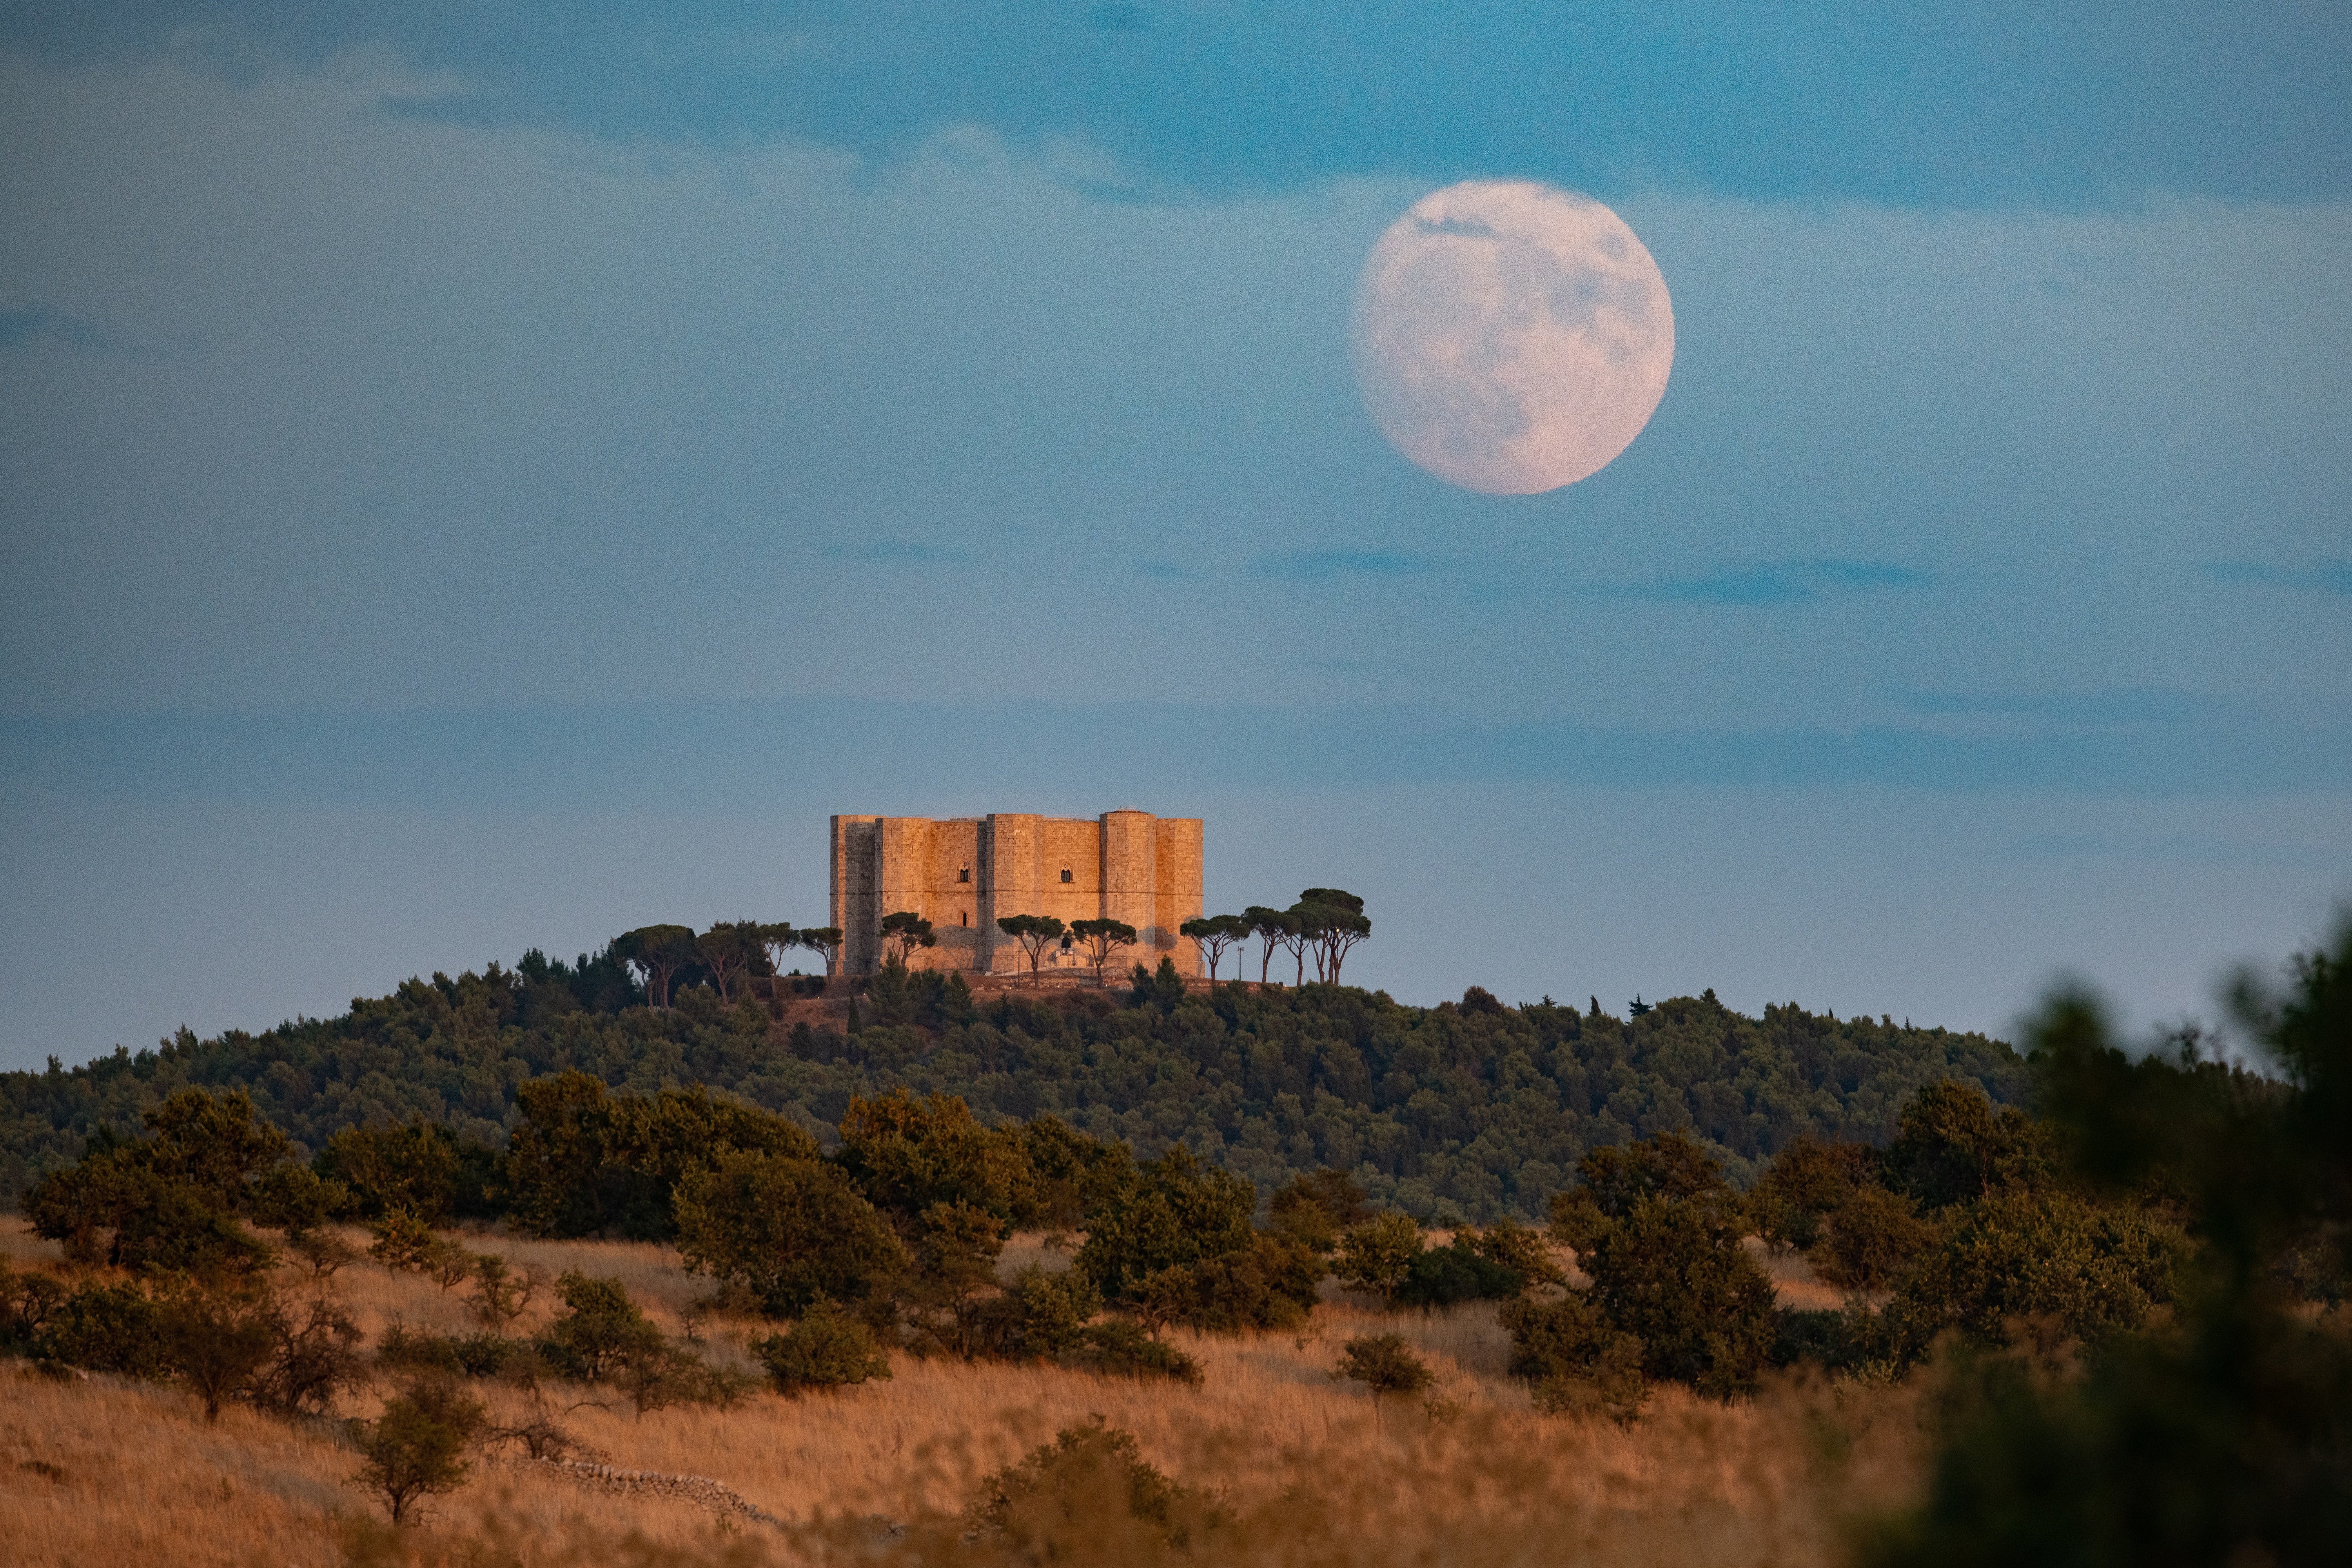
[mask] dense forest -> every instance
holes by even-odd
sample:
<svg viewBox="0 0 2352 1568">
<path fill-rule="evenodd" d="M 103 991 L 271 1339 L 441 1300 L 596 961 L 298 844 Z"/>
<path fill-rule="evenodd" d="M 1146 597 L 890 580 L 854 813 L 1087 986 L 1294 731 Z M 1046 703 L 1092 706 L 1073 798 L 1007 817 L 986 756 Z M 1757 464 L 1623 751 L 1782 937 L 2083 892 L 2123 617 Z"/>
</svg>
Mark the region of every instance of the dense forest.
<svg viewBox="0 0 2352 1568">
<path fill-rule="evenodd" d="M 1480 988 L 1429 1009 L 1342 985 L 1172 990 L 1139 975 L 1132 987 L 984 997 L 927 973 L 878 984 L 829 1027 L 780 1022 L 778 1005 L 688 984 L 667 1008 L 651 1007 L 611 953 L 551 963 L 534 950 L 518 965 L 406 982 L 388 996 L 355 1000 L 346 1015 L 202 1039 L 187 1029 L 154 1049 L 0 1076 L 0 1200 L 12 1204 L 40 1173 L 75 1161 L 97 1129 L 135 1134 L 144 1112 L 181 1088 L 247 1089 L 258 1112 L 310 1152 L 345 1128 L 426 1119 L 469 1141 L 500 1145 L 518 1120 L 517 1091 L 536 1077 L 577 1068 L 623 1090 L 701 1085 L 792 1119 L 830 1148 L 849 1101 L 901 1088 L 958 1096 L 987 1122 L 1052 1114 L 1090 1136 L 1124 1141 L 1147 1158 L 1176 1143 L 1272 1193 L 1305 1171 L 1348 1170 L 1376 1202 L 1436 1222 L 1539 1216 L 1591 1149 L 1686 1130 L 1744 1189 L 1769 1158 L 1798 1136 L 1886 1143 L 1902 1106 L 1925 1084 L 1959 1078 L 2006 1105 L 2023 1100 L 2028 1073 L 2010 1047 L 1986 1037 L 1774 1005 L 1749 1018 L 1705 995 L 1668 999 L 1625 1017 L 1549 1001 L 1508 1007 Z"/>
</svg>

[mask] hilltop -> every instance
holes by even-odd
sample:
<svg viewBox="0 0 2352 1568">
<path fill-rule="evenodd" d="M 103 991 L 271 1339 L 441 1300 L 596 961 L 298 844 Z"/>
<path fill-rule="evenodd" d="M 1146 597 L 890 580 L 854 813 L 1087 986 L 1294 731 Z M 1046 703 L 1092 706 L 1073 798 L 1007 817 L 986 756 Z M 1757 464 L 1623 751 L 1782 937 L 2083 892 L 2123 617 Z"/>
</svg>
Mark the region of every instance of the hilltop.
<svg viewBox="0 0 2352 1568">
<path fill-rule="evenodd" d="M 520 965 L 411 980 L 337 1016 L 201 1038 L 186 1028 L 152 1050 L 115 1052 L 81 1066 L 0 1074 L 0 1199 L 12 1203 L 39 1173 L 73 1161 L 97 1128 L 135 1133 L 142 1111 L 184 1086 L 249 1089 L 257 1110 L 310 1151 L 344 1127 L 422 1117 L 492 1145 L 513 1125 L 517 1088 L 535 1076 L 575 1068 L 635 1090 L 700 1084 L 793 1119 L 826 1142 L 851 1099 L 900 1088 L 960 1096 L 987 1121 L 1055 1113 L 1083 1132 L 1126 1141 L 1146 1156 L 1178 1142 L 1271 1192 L 1299 1173 L 1328 1165 L 1352 1171 L 1375 1201 L 1436 1222 L 1537 1216 L 1587 1150 L 1681 1127 L 1702 1141 L 1742 1187 L 1797 1134 L 1885 1143 L 1899 1109 L 1924 1083 L 1961 1078 L 2004 1104 L 2022 1101 L 2028 1072 L 2010 1046 L 1986 1036 L 1775 1005 L 1752 1018 L 1704 995 L 1671 998 L 1633 1017 L 1545 1001 L 1512 1007 L 1474 986 L 1459 1003 L 1407 1006 L 1381 993 L 1338 985 L 971 991 L 930 974 L 866 995 L 721 999 L 698 984 L 664 1010 L 646 1006 L 605 960 L 551 963 L 534 951 Z"/>
</svg>

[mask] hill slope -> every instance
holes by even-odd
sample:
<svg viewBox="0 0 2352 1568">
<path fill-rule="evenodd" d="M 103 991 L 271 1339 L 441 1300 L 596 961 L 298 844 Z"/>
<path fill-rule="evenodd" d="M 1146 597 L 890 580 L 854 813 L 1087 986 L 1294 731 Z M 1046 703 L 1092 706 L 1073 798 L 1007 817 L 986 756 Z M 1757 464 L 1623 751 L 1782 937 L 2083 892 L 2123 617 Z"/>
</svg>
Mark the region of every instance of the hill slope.
<svg viewBox="0 0 2352 1568">
<path fill-rule="evenodd" d="M 701 1083 L 797 1118 L 826 1140 L 850 1099 L 899 1087 L 959 1095 L 985 1117 L 1055 1113 L 1088 1133 L 1125 1139 L 1148 1156 L 1178 1140 L 1269 1191 L 1297 1172 L 1328 1164 L 1353 1170 L 1375 1200 L 1436 1220 L 1537 1215 L 1587 1149 L 1681 1126 L 1713 1145 L 1740 1184 L 1798 1132 L 1885 1142 L 1899 1108 L 1922 1084 L 1948 1076 L 1974 1081 L 2000 1102 L 2023 1098 L 2026 1067 L 2008 1046 L 1984 1036 L 1811 1014 L 1791 1004 L 1751 1019 L 1706 996 L 1671 999 L 1630 1020 L 1546 1004 L 1507 1008 L 1475 987 L 1458 1003 L 1420 1009 L 1349 986 L 1195 992 L 1179 1000 L 1119 990 L 971 998 L 934 984 L 860 1006 L 861 1030 L 843 1002 L 769 1005 L 724 1005 L 704 986 L 661 1012 L 590 993 L 533 953 L 522 968 L 411 981 L 341 1016 L 201 1040 L 186 1030 L 152 1051 L 118 1052 L 79 1068 L 0 1074 L 0 1198 L 11 1204 L 40 1171 L 74 1159 L 95 1127 L 135 1130 L 141 1110 L 184 1085 L 248 1089 L 262 1112 L 310 1149 L 347 1125 L 424 1116 L 485 1141 L 502 1143 L 519 1084 L 541 1073 L 576 1068 L 630 1089 Z"/>
</svg>

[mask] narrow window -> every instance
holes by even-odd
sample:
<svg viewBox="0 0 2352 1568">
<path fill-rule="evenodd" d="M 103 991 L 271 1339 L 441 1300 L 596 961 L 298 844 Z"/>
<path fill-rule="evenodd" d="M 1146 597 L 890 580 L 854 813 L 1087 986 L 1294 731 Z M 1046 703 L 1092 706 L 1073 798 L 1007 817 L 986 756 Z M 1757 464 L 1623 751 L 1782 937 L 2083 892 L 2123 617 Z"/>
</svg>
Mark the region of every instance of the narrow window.
<svg viewBox="0 0 2352 1568">
<path fill-rule="evenodd" d="M 960 921 L 961 925 L 968 927 L 970 923 L 969 911 L 960 911 Z"/>
<path fill-rule="evenodd" d="M 971 879 L 971 872 L 969 867 L 959 869 L 958 883 L 969 883 Z"/>
<path fill-rule="evenodd" d="M 1063 868 L 1060 873 L 1060 881 L 1065 884 L 1072 883 L 1074 879 L 1072 869 Z"/>
</svg>

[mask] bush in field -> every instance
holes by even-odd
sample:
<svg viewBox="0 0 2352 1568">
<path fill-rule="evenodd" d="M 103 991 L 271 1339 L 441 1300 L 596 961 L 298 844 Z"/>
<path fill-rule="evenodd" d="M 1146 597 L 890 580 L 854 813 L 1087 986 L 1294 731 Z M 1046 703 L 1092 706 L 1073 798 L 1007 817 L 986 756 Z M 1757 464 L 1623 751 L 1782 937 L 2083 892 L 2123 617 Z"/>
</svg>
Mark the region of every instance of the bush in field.
<svg viewBox="0 0 2352 1568">
<path fill-rule="evenodd" d="M 828 1300 L 814 1300 L 791 1330 L 756 1342 L 751 1347 L 779 1389 L 790 1394 L 812 1389 L 834 1389 L 892 1376 L 887 1356 L 871 1328 Z"/>
<path fill-rule="evenodd" d="M 813 1161 L 819 1152 L 814 1140 L 795 1123 L 764 1110 L 716 1099 L 706 1089 L 666 1089 L 655 1095 L 610 1094 L 601 1079 L 569 1070 L 530 1080 L 516 1091 L 519 1117 L 501 1167 L 503 1186 L 514 1222 L 528 1232 L 547 1236 L 618 1235 L 634 1239 L 667 1239 L 677 1230 L 672 1198 L 685 1178 L 733 1153 Z"/>
<path fill-rule="evenodd" d="M 1715 1162 L 1682 1133 L 1670 1133 L 1633 1145 L 1595 1150 L 1578 1167 L 1583 1184 L 1552 1201 L 1552 1230 L 1559 1240 L 1576 1249 L 1591 1284 L 1581 1292 L 1614 1332 L 1640 1342 L 1643 1371 L 1650 1377 L 1685 1382 L 1702 1393 L 1723 1398 L 1751 1386 L 1769 1356 L 1774 1334 L 1775 1294 L 1769 1280 L 1740 1245 L 1745 1215 Z"/>
<path fill-rule="evenodd" d="M 463 1484 L 470 1470 L 465 1455 L 487 1424 L 487 1407 L 449 1381 L 427 1379 L 387 1401 L 377 1420 L 352 1423 L 352 1437 L 365 1462 L 354 1480 L 383 1498 L 394 1525 L 410 1521 L 421 1499 L 452 1491 Z"/>
<path fill-rule="evenodd" d="M 400 1270 L 423 1270 L 433 1255 L 438 1240 L 429 1223 L 422 1216 L 403 1208 L 388 1208 L 370 1225 L 372 1239 L 367 1255 L 387 1268 Z"/>
<path fill-rule="evenodd" d="M 993 1216 L 1001 1236 L 1016 1225 L 1035 1223 L 1041 1218 L 1038 1183 L 1020 1129 L 982 1126 L 961 1100 L 941 1094 L 919 1099 L 902 1089 L 877 1098 L 852 1100 L 839 1125 L 842 1140 L 837 1163 L 873 1205 L 906 1225 L 940 1204 L 979 1210 Z"/>
<path fill-rule="evenodd" d="M 166 1293 L 156 1304 L 155 1324 L 162 1366 L 202 1401 L 207 1424 L 216 1421 L 222 1405 L 231 1398 L 252 1395 L 278 1347 L 285 1321 L 277 1302 L 261 1294 L 244 1296 L 184 1287 Z"/>
<path fill-rule="evenodd" d="M 976 1319 L 975 1349 L 994 1359 L 1015 1361 L 1054 1360 L 1074 1351 L 1084 1342 L 1087 1325 L 1101 1309 L 1101 1300 L 1091 1280 L 1074 1269 L 1055 1273 L 1034 1264 L 1024 1268 L 1002 1292 L 983 1305 Z"/>
<path fill-rule="evenodd" d="M 1447 1246 L 1424 1249 L 1412 1258 L 1405 1276 L 1390 1295 L 1391 1304 L 1427 1310 L 1475 1300 L 1506 1300 L 1519 1295 L 1529 1281 L 1521 1270 L 1479 1251 L 1474 1235 L 1457 1235 Z"/>
<path fill-rule="evenodd" d="M 479 1380 L 491 1378 L 529 1387 L 549 1368 L 540 1350 L 530 1342 L 487 1331 L 458 1335 L 440 1335 L 415 1331 L 396 1321 L 386 1327 L 377 1340 L 374 1355 L 378 1366 L 399 1371 L 438 1373 Z"/>
<path fill-rule="evenodd" d="M 1922 1360 L 1937 1333 L 1953 1327 L 1979 1347 L 2007 1346 L 2013 1320 L 2053 1320 L 2068 1337 L 2091 1347 L 2145 1324 L 2155 1309 L 2174 1300 L 2176 1273 L 2185 1259 L 2188 1243 L 2177 1227 L 2128 1206 L 2100 1207 L 2069 1193 L 2002 1191 L 1957 1209 L 1937 1243 L 1911 1268 L 1881 1317 L 1887 1348 L 1902 1360 Z"/>
<path fill-rule="evenodd" d="M 889 1225 L 838 1168 L 814 1159 L 752 1152 L 723 1153 L 713 1167 L 695 1171 L 679 1183 L 676 1202 L 680 1246 L 688 1268 L 743 1288 L 772 1315 L 787 1318 L 803 1311 L 819 1297 L 847 1302 L 861 1301 L 887 1292 L 908 1264 L 906 1251 Z"/>
<path fill-rule="evenodd" d="M 1506 1303 L 1498 1316 L 1512 1342 L 1508 1373 L 1528 1383 L 1538 1408 L 1555 1415 L 1603 1414 L 1624 1425 L 1635 1420 L 1648 1395 L 1642 1367 L 1643 1347 L 1639 1340 L 1614 1328 L 1588 1297 L 1572 1291 L 1558 1301 L 1524 1298 Z"/>
<path fill-rule="evenodd" d="M 67 1365 L 138 1378 L 157 1379 L 168 1374 L 169 1367 L 160 1331 L 160 1310 L 145 1292 L 129 1284 L 89 1286 L 76 1291 L 58 1306 L 35 1346 L 35 1355 Z"/>
<path fill-rule="evenodd" d="M 1152 1337 L 1142 1325 L 1126 1318 L 1113 1318 L 1087 1327 L 1078 1344 L 1064 1358 L 1072 1366 L 1107 1375 L 1124 1376 L 1139 1380 L 1162 1378 L 1192 1386 L 1202 1385 L 1205 1373 L 1198 1362 L 1177 1347 Z"/>
<path fill-rule="evenodd" d="M 1747 1197 L 1748 1223 L 1758 1236 L 1774 1246 L 1807 1252 L 1822 1239 L 1823 1223 L 1859 1187 L 1878 1182 L 1881 1159 L 1878 1150 L 1859 1142 L 1826 1142 L 1801 1133 L 1782 1148 Z"/>
<path fill-rule="evenodd" d="M 336 1132 L 314 1158 L 311 1168 L 320 1176 L 341 1184 L 346 1194 L 345 1211 L 361 1219 L 375 1219 L 394 1209 L 415 1215 L 430 1226 L 445 1225 L 463 1211 L 483 1207 L 478 1191 L 469 1194 L 471 1203 L 461 1201 L 461 1185 L 481 1186 L 492 1151 L 464 1145 L 446 1127 L 417 1118 L 408 1124 L 373 1123 Z"/>
<path fill-rule="evenodd" d="M 1274 1194 L 1270 1206 L 1270 1228 L 1276 1234 L 1289 1237 L 1319 1253 L 1329 1253 L 1342 1234 L 1370 1218 L 1366 1192 L 1345 1172 L 1328 1167 L 1297 1176 Z"/>
<path fill-rule="evenodd" d="M 1876 1290 L 1890 1288 L 1904 1270 L 1937 1243 L 1937 1229 L 1915 1213 L 1912 1200 L 1871 1183 L 1851 1190 L 1826 1216 L 1806 1256 L 1818 1275 L 1829 1283 L 1850 1289 Z"/>
<path fill-rule="evenodd" d="M 1434 1382 L 1434 1375 L 1402 1336 L 1392 1333 L 1352 1338 L 1345 1342 L 1334 1376 L 1363 1383 L 1372 1394 L 1377 1415 L 1382 1398 L 1392 1394 L 1417 1394 Z"/>
<path fill-rule="evenodd" d="M 1088 1237 L 1075 1259 L 1108 1300 L 1125 1300 L 1156 1272 L 1251 1249 L 1255 1244 L 1251 1220 L 1256 1205 L 1255 1190 L 1243 1178 L 1204 1164 L 1188 1149 L 1179 1144 L 1156 1160 L 1136 1166 L 1131 1181 L 1099 1202 L 1087 1216 Z"/>
<path fill-rule="evenodd" d="M 560 1277 L 555 1289 L 565 1309 L 541 1333 L 537 1346 L 549 1363 L 561 1375 L 589 1384 L 617 1381 L 630 1363 L 658 1354 L 666 1346 L 660 1331 L 629 1298 L 620 1279 L 592 1278 L 573 1269 Z"/>
<path fill-rule="evenodd" d="M 1129 1299 L 1133 1309 L 1155 1324 L 1174 1323 L 1207 1331 L 1224 1332 L 1289 1328 L 1305 1321 L 1318 1299 L 1318 1287 L 1327 1269 L 1320 1257 L 1297 1240 L 1257 1232 L 1244 1249 L 1162 1269 L 1147 1277 Z"/>
<path fill-rule="evenodd" d="M 1347 1231 L 1339 1240 L 1334 1269 L 1337 1278 L 1349 1288 L 1390 1297 L 1402 1287 L 1425 1246 L 1417 1224 L 1408 1215 L 1390 1211 L 1374 1215 L 1371 1219 Z"/>
<path fill-rule="evenodd" d="M 1078 1553 L 1101 1561 L 1129 1561 L 1156 1556 L 1168 1546 L 1181 1549 L 1214 1518 L 1199 1499 L 1143 1459 L 1133 1436 L 1104 1426 L 1098 1416 L 1088 1426 L 1065 1429 L 1018 1463 L 985 1479 L 967 1510 L 966 1522 L 973 1537 L 1013 1552 L 1015 1561 L 1041 1563 L 1067 1559 Z"/>
<path fill-rule="evenodd" d="M 1900 1113 L 1898 1135 L 1883 1155 L 1884 1184 L 1931 1211 L 1982 1197 L 2004 1187 L 2043 1185 L 2049 1180 L 2054 1161 L 2048 1132 L 2016 1107 L 1996 1108 L 1976 1085 L 1947 1079 L 1923 1088 Z"/>
</svg>

